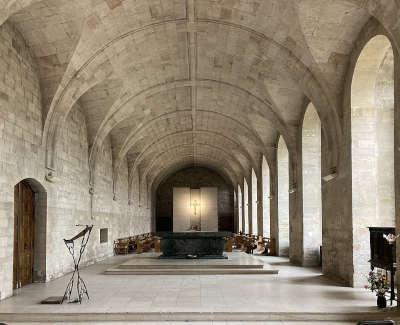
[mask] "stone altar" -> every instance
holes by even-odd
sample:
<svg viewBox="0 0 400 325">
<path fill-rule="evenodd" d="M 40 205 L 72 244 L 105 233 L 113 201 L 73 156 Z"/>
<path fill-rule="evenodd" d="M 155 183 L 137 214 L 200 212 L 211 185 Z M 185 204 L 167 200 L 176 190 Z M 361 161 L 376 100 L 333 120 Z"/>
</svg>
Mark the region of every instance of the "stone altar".
<svg viewBox="0 0 400 325">
<path fill-rule="evenodd" d="M 228 258 L 223 254 L 224 248 L 224 237 L 231 236 L 231 232 L 200 232 L 195 231 L 191 232 L 166 232 L 157 234 L 161 239 L 161 250 L 162 254 L 159 258 L 210 258 L 217 259 Z"/>
</svg>

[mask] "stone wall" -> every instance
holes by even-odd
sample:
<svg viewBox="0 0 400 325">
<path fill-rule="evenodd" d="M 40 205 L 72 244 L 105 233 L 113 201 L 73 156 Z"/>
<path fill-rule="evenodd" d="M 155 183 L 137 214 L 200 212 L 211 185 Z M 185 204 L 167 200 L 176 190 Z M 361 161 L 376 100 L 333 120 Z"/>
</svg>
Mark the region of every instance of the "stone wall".
<svg viewBox="0 0 400 325">
<path fill-rule="evenodd" d="M 135 205 L 128 206 L 128 176 L 127 163 L 120 170 L 120 181 L 117 185 L 117 197 L 113 201 L 113 169 L 110 139 L 105 141 L 95 165 L 94 174 L 94 193 L 92 198 L 89 192 L 88 144 L 85 118 L 78 103 L 73 108 L 67 118 L 60 133 L 61 137 L 56 152 L 56 177 L 52 183 L 45 180 L 44 152 L 41 145 L 43 128 L 40 89 L 35 64 L 22 38 L 12 25 L 5 23 L 0 29 L 0 164 L 0 300 L 12 295 L 13 269 L 14 211 L 14 186 L 23 179 L 32 179 L 31 184 L 42 184 L 32 189 L 43 188 L 47 195 L 39 195 L 38 210 L 44 219 L 40 219 L 42 240 L 39 241 L 40 245 L 45 245 L 46 261 L 42 264 L 46 266 L 45 274 L 40 276 L 39 272 L 35 279 L 51 280 L 72 271 L 72 261 L 62 239 L 73 237 L 81 228 L 75 224 L 96 224 L 82 264 L 92 263 L 113 254 L 113 240 L 130 234 L 150 231 L 150 209 L 137 210 Z M 99 236 L 100 228 L 109 228 L 108 242 L 100 244 Z"/>
<path fill-rule="evenodd" d="M 142 195 L 140 195 L 139 184 L 139 172 L 137 169 L 135 172 L 135 177 L 133 177 L 133 182 L 131 185 L 131 196 L 129 201 L 130 203 L 129 207 L 130 225 L 131 233 L 135 235 L 138 234 L 150 232 L 155 230 L 155 228 L 152 224 L 152 205 L 147 205 Z"/>
<path fill-rule="evenodd" d="M 0 289 L 0 300 L 12 294 L 13 268 L 14 214 L 14 186 L 24 178 L 35 178 L 43 182 L 43 155 L 40 149 L 42 122 L 39 83 L 37 77 L 35 64 L 21 36 L 10 24 L 6 23 L 0 27 L 0 163 Z"/>
</svg>

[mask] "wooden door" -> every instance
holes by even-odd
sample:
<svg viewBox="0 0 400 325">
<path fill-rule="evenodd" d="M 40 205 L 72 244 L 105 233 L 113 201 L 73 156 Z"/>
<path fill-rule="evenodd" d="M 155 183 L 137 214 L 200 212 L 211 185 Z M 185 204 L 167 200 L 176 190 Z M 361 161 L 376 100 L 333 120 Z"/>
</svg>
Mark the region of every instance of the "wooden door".
<svg viewBox="0 0 400 325">
<path fill-rule="evenodd" d="M 34 194 L 29 185 L 23 182 L 21 182 L 15 186 L 14 193 L 15 202 L 14 203 L 14 212 L 15 216 L 14 231 L 14 279 L 13 283 L 14 289 L 21 287 L 28 284 L 32 283 L 33 277 L 34 247 Z"/>
</svg>

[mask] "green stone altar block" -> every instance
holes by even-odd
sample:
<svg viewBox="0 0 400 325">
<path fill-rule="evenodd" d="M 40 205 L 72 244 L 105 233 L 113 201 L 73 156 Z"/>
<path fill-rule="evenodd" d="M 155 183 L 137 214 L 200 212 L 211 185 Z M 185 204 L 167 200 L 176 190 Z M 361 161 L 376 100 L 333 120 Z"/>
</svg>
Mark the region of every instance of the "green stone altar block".
<svg viewBox="0 0 400 325">
<path fill-rule="evenodd" d="M 161 250 L 162 254 L 159 258 L 201 258 L 220 259 L 227 258 L 223 253 L 224 249 L 225 237 L 233 235 L 229 232 L 166 232 L 164 233 L 159 233 L 158 236 L 161 237 Z"/>
</svg>

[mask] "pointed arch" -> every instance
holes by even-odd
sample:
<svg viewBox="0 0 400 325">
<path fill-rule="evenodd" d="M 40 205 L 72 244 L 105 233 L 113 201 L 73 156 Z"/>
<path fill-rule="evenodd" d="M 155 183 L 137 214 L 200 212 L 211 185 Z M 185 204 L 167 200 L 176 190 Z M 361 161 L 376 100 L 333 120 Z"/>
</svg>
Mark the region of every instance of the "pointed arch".
<svg viewBox="0 0 400 325">
<path fill-rule="evenodd" d="M 302 173 L 303 179 L 302 183 L 303 187 L 303 252 L 304 252 L 303 261 L 303 265 L 319 265 L 321 260 L 320 257 L 320 248 L 322 244 L 322 210 L 321 187 L 321 123 L 317 111 L 311 102 L 308 106 L 304 115 L 302 129 Z"/>
<path fill-rule="evenodd" d="M 263 223 L 263 236 L 266 237 L 270 237 L 271 233 L 271 229 L 270 208 L 270 172 L 268 163 L 265 157 L 263 155 L 262 162 L 262 207 L 263 207 L 262 211 L 263 213 L 262 217 Z"/>
<path fill-rule="evenodd" d="M 366 43 L 359 56 L 354 70 L 351 87 L 351 147 L 352 169 L 352 211 L 353 233 L 353 264 L 354 270 L 353 285 L 358 286 L 362 285 L 365 277 L 369 270 L 369 242 L 364 240 L 369 237 L 367 226 L 395 226 L 394 156 L 394 63 L 392 46 L 388 38 L 382 35 L 378 35 L 373 37 Z"/>
</svg>

